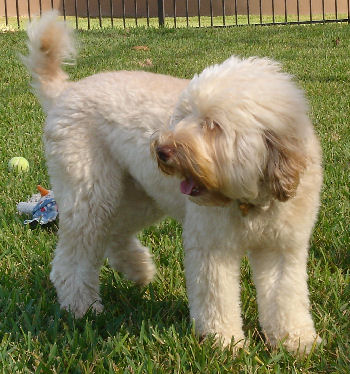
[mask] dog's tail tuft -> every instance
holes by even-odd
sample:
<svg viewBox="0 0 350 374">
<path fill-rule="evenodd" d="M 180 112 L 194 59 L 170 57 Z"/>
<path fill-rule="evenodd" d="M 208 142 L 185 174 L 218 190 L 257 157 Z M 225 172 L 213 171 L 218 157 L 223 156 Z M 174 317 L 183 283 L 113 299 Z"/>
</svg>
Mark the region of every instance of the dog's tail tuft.
<svg viewBox="0 0 350 374">
<path fill-rule="evenodd" d="M 22 57 L 23 61 L 33 78 L 32 85 L 45 111 L 50 108 L 54 100 L 63 90 L 66 84 L 68 76 L 62 69 L 61 65 L 67 60 L 75 57 L 76 52 L 74 39 L 72 35 L 72 30 L 67 26 L 65 22 L 58 20 L 58 13 L 55 11 L 51 11 L 44 14 L 41 18 L 30 23 L 27 31 L 28 37 L 28 43 L 29 55 Z"/>
</svg>

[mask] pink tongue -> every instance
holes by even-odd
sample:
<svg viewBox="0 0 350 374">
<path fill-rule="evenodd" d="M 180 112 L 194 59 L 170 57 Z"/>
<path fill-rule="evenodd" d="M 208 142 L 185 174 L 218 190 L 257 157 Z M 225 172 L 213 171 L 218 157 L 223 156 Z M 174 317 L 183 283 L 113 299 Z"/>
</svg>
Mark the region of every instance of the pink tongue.
<svg viewBox="0 0 350 374">
<path fill-rule="evenodd" d="M 189 179 L 183 180 L 180 185 L 180 189 L 183 194 L 190 195 L 192 191 L 195 186 L 194 180 L 191 178 Z"/>
</svg>

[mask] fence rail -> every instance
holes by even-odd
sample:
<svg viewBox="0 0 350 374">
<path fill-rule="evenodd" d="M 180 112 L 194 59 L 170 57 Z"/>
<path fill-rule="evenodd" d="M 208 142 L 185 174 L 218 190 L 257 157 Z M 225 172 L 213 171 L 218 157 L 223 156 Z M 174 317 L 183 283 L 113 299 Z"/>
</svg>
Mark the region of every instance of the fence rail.
<svg viewBox="0 0 350 374">
<path fill-rule="evenodd" d="M 0 0 L 0 25 L 13 26 L 20 28 L 35 15 L 39 15 L 50 9 L 58 9 L 64 18 L 72 19 L 75 23 L 76 28 L 113 27 L 147 26 L 192 27 L 221 27 L 247 25 L 274 25 L 343 22 L 350 23 L 350 0 Z"/>
</svg>

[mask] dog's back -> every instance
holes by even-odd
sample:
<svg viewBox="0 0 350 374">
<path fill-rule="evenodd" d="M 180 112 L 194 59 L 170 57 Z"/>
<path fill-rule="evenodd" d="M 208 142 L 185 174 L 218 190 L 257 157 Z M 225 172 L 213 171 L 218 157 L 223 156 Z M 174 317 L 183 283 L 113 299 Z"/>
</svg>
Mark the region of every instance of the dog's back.
<svg viewBox="0 0 350 374">
<path fill-rule="evenodd" d="M 140 116 L 145 118 L 145 112 L 150 111 L 152 118 L 157 117 L 165 121 L 164 113 L 154 117 L 154 111 L 163 109 L 167 112 L 169 117 L 180 93 L 187 84 L 188 80 L 176 78 L 170 76 L 140 71 L 120 71 L 95 74 L 77 82 L 70 82 L 67 75 L 62 68 L 62 64 L 73 62 L 76 55 L 75 40 L 72 29 L 63 21 L 59 20 L 57 11 L 51 11 L 46 13 L 39 19 L 31 23 L 28 28 L 28 56 L 23 56 L 22 59 L 32 77 L 32 85 L 46 114 L 54 107 L 55 103 L 64 101 L 69 108 L 69 101 L 76 102 L 76 97 L 80 91 L 80 98 L 87 99 L 81 103 L 85 108 L 91 105 L 98 106 L 98 100 L 102 102 L 102 111 L 104 115 L 110 113 L 104 109 L 110 105 L 117 108 L 114 114 L 118 114 L 118 106 L 129 107 L 134 117 Z M 153 120 L 150 124 L 154 132 L 156 125 Z M 143 120 L 147 129 L 147 121 Z"/>
</svg>

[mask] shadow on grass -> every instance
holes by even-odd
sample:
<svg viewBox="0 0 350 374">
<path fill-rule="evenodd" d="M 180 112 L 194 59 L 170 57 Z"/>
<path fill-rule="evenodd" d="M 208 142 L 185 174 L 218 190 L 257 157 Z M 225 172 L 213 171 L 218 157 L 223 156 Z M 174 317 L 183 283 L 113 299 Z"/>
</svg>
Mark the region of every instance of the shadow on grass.
<svg viewBox="0 0 350 374">
<path fill-rule="evenodd" d="M 38 284 L 29 284 L 27 288 L 20 290 L 15 287 L 15 282 L 10 279 L 1 279 L 2 284 L 13 285 L 11 289 L 0 286 L 0 339 L 5 334 L 10 334 L 20 340 L 22 336 L 27 336 L 45 338 L 52 344 L 62 339 L 63 335 L 86 335 L 87 331 L 91 331 L 96 340 L 104 340 L 117 335 L 126 333 L 131 337 L 138 338 L 145 325 L 149 328 L 159 331 L 174 329 L 179 336 L 184 336 L 191 333 L 191 327 L 187 302 L 183 297 L 174 296 L 170 294 L 163 299 L 158 298 L 158 292 L 154 290 L 152 284 L 143 288 L 137 286 L 126 280 L 118 280 L 118 284 L 115 284 L 115 278 L 109 274 L 107 283 L 101 284 L 101 295 L 105 310 L 98 316 L 89 310 L 82 319 L 75 319 L 72 313 L 60 309 L 54 288 L 46 272 L 38 290 Z"/>
<path fill-rule="evenodd" d="M 113 284 L 113 280 L 110 284 L 104 284 L 101 288 L 101 295 L 105 308 L 104 315 L 97 316 L 95 324 L 99 325 L 101 334 L 108 334 L 115 335 L 122 325 L 127 331 L 131 335 L 139 336 L 142 324 L 146 321 L 161 330 L 174 326 L 178 333 L 182 336 L 181 331 L 185 320 L 188 327 L 184 333 L 186 334 L 190 330 L 189 313 L 187 301 L 184 297 L 171 294 L 166 295 L 163 298 L 161 292 L 157 291 L 152 283 L 146 287 L 142 288 L 127 281 L 118 282 L 118 285 Z"/>
</svg>

